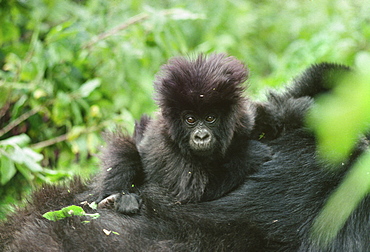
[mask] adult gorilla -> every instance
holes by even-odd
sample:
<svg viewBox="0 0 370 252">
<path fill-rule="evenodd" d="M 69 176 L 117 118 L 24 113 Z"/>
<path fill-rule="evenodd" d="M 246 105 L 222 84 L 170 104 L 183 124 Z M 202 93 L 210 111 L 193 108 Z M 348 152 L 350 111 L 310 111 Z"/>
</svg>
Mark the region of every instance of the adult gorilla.
<svg viewBox="0 0 370 252">
<path fill-rule="evenodd" d="M 370 198 L 366 197 L 352 214 L 338 234 L 327 246 L 322 246 L 310 238 L 312 223 L 324 205 L 330 195 L 338 186 L 360 153 L 369 148 L 366 140 L 360 140 L 350 159 L 333 172 L 332 166 L 317 159 L 316 152 L 316 144 L 314 136 L 302 126 L 303 116 L 312 103 L 311 97 L 326 90 L 326 86 L 331 80 L 330 76 L 336 76 L 347 69 L 340 66 L 323 64 L 312 67 L 296 80 L 288 91 L 281 94 L 271 93 L 266 103 L 256 105 L 257 110 L 255 136 L 264 136 L 255 150 L 251 149 L 251 158 L 263 148 L 269 150 L 272 160 L 258 164 L 258 170 L 247 178 L 243 185 L 226 195 L 216 200 L 182 205 L 174 204 L 172 200 L 161 187 L 151 187 L 151 191 L 143 190 L 141 194 L 144 204 L 139 214 L 131 216 L 121 215 L 112 210 L 100 209 L 101 217 L 88 223 L 81 223 L 87 217 L 73 217 L 52 223 L 40 216 L 44 213 L 86 200 L 92 200 L 96 197 L 94 189 L 89 189 L 77 179 L 66 187 L 45 187 L 34 194 L 33 199 L 26 209 L 19 211 L 0 227 L 0 248 L 6 251 L 140 251 L 146 250 L 169 251 L 363 251 L 370 251 L 370 225 L 369 221 Z M 103 229 L 117 233 L 104 234 Z"/>
</svg>

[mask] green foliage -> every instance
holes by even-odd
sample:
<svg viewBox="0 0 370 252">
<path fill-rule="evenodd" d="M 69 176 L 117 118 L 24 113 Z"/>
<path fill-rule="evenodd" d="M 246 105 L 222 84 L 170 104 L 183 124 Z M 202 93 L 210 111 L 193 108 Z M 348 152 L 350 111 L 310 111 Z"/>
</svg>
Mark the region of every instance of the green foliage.
<svg viewBox="0 0 370 252">
<path fill-rule="evenodd" d="M 351 74 L 342 78 L 333 89 L 333 94 L 325 95 L 320 98 L 309 116 L 308 121 L 315 130 L 319 142 L 320 152 L 324 158 L 334 162 L 340 162 L 350 154 L 360 134 L 369 128 L 370 122 L 370 76 L 369 72 L 359 72 Z M 365 64 L 369 67 L 370 60 Z"/>
<path fill-rule="evenodd" d="M 93 219 L 99 218 L 100 216 L 100 214 L 99 213 L 91 214 L 87 214 L 81 207 L 73 205 L 67 207 L 65 207 L 60 210 L 54 211 L 50 211 L 44 214 L 43 213 L 43 217 L 49 220 L 53 221 L 57 221 L 73 216 L 87 216 Z"/>
<path fill-rule="evenodd" d="M 7 139 L 0 142 L 0 154 L 1 152 L 0 161 L 0 184 L 4 185 L 10 181 L 15 175 L 17 171 L 21 173 L 27 180 L 32 181 L 36 177 L 40 178 L 43 182 L 54 177 L 52 176 L 63 176 L 64 174 L 60 172 L 56 173 L 51 170 L 42 167 L 39 163 L 43 158 L 43 155 L 36 152 L 30 148 L 26 147 L 29 142 L 30 142 L 30 138 L 25 134 L 20 135 L 11 137 Z M 44 175 L 48 175 L 47 179 Z"/>
<path fill-rule="evenodd" d="M 370 76 L 368 67 L 370 64 L 370 54 L 362 54 L 358 61 L 357 72 L 345 76 L 337 82 L 332 94 L 322 96 L 312 110 L 308 117 L 308 122 L 316 134 L 319 145 L 319 153 L 322 159 L 337 164 L 344 162 L 350 155 L 359 137 L 363 137 L 363 133 L 369 132 L 370 120 Z M 350 215 L 356 208 L 363 198 L 370 193 L 370 152 L 366 152 L 359 158 L 343 180 L 341 184 L 330 197 L 319 215 L 316 219 L 312 228 L 311 238 L 324 248 L 332 241 L 343 226 Z"/>
</svg>

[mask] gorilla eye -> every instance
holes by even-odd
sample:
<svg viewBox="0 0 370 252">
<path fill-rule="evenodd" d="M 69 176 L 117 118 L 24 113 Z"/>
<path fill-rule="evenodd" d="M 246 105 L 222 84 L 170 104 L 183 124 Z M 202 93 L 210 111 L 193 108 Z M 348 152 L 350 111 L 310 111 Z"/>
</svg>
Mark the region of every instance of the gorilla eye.
<svg viewBox="0 0 370 252">
<path fill-rule="evenodd" d="M 185 119 L 186 121 L 189 125 L 193 125 L 196 121 L 195 117 L 189 115 L 188 117 L 187 115 Z"/>
<path fill-rule="evenodd" d="M 210 116 L 207 116 L 205 120 L 209 123 L 214 123 L 216 119 L 216 117 L 212 115 L 208 115 Z"/>
</svg>

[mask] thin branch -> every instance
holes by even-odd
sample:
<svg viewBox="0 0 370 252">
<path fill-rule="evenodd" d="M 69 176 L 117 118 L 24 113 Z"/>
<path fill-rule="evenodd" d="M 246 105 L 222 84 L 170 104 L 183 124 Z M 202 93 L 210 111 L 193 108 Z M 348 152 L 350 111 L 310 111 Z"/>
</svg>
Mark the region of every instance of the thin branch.
<svg viewBox="0 0 370 252">
<path fill-rule="evenodd" d="M 145 13 L 141 13 L 129 19 L 125 22 L 120 25 L 115 27 L 108 31 L 100 34 L 84 46 L 83 45 L 84 50 L 85 48 L 89 48 L 96 43 L 118 33 L 120 31 L 126 29 L 130 26 L 139 22 L 141 22 L 149 18 L 149 14 Z"/>
<path fill-rule="evenodd" d="M 40 111 L 41 111 L 42 107 L 40 105 L 39 107 L 32 109 L 23 114 L 11 122 L 6 126 L 2 129 L 0 131 L 0 137 L 7 133 L 20 124 L 24 121 L 28 119 L 30 117 L 34 115 Z"/>
<path fill-rule="evenodd" d="M 61 142 L 68 140 L 69 134 L 71 132 L 67 132 L 67 133 L 54 138 L 36 143 L 31 145 L 30 147 L 36 149 L 44 148 L 55 144 Z M 105 127 L 107 123 L 101 123 L 100 125 L 94 126 L 85 130 L 83 130 L 80 134 L 80 135 L 87 134 L 100 130 Z"/>
<path fill-rule="evenodd" d="M 0 109 L 0 118 L 5 116 L 6 113 L 10 106 L 10 103 L 11 102 L 7 101 L 4 106 Z M 9 101 L 9 98 L 8 99 Z"/>
<path fill-rule="evenodd" d="M 91 40 L 87 44 L 83 46 L 83 49 L 89 48 L 98 42 L 118 33 L 119 32 L 137 23 L 147 20 L 150 16 L 148 13 L 141 13 L 137 15 L 130 18 L 126 21 L 119 25 L 107 31 L 100 34 L 96 37 Z M 164 10 L 159 13 L 164 16 L 176 14 L 178 10 L 174 9 L 167 9 L 169 10 Z"/>
<path fill-rule="evenodd" d="M 66 141 L 68 138 L 68 133 L 57 137 L 47 140 L 40 142 L 37 143 L 30 146 L 32 148 L 37 149 L 44 148 L 51 145 L 61 142 Z"/>
</svg>

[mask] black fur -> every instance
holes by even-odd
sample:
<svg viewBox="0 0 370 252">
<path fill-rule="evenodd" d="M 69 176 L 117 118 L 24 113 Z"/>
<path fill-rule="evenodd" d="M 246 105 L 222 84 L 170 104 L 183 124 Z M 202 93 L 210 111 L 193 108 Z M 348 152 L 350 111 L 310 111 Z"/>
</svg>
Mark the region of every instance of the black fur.
<svg viewBox="0 0 370 252">
<path fill-rule="evenodd" d="M 319 161 L 316 155 L 316 144 L 312 134 L 303 129 L 295 129 L 276 139 L 269 142 L 269 146 L 275 154 L 273 159 L 261 165 L 259 171 L 250 176 L 242 187 L 217 200 L 179 206 L 169 204 L 160 192 L 143 194 L 149 198 L 144 198 L 148 209 L 152 209 L 151 213 L 159 218 L 166 219 L 170 222 L 176 222 L 189 233 L 189 240 L 193 241 L 197 250 L 202 251 L 218 250 L 223 251 L 348 251 L 369 251 L 370 222 L 369 217 L 370 197 L 367 196 L 349 218 L 334 240 L 329 243 L 327 247 L 321 247 L 318 241 L 310 237 L 313 222 L 331 194 L 340 184 L 344 177 L 359 155 L 368 148 L 368 142 L 362 138 L 350 159 L 344 161 L 338 169 L 333 165 Z M 192 235 L 195 229 L 199 231 L 196 235 Z"/>
<path fill-rule="evenodd" d="M 294 79 L 290 85 L 283 91 L 270 90 L 267 94 L 267 102 L 256 103 L 256 110 L 255 125 L 253 136 L 265 140 L 269 140 L 274 139 L 283 134 L 286 130 L 302 128 L 304 125 L 305 116 L 312 104 L 314 98 L 330 91 L 345 75 L 350 73 L 350 68 L 344 65 L 329 63 L 322 63 L 313 65 L 307 69 L 300 75 Z"/>
<path fill-rule="evenodd" d="M 365 252 L 370 251 L 370 197 L 366 196 L 348 219 L 336 237 L 326 247 L 322 247 L 317 241 L 310 236 L 313 222 L 331 194 L 339 185 L 359 155 L 368 149 L 368 142 L 365 138 L 360 140 L 350 158 L 337 167 L 317 158 L 316 142 L 312 133 L 303 126 L 303 117 L 313 102 L 312 97 L 328 90 L 322 88 L 329 80 L 320 78 L 327 69 L 335 75 L 336 68 L 340 73 L 345 68 L 335 65 L 324 64 L 322 70 L 319 64 L 311 69 L 285 92 L 270 95 L 267 102 L 257 104 L 256 124 L 251 135 L 260 141 L 248 140 L 246 159 L 256 171 L 245 179 L 243 184 L 229 193 L 215 200 L 184 204 L 176 204 L 166 188 L 154 183 L 149 187 L 143 187 L 140 193 L 144 203 L 140 213 L 132 216 L 117 214 L 114 210 L 100 209 L 101 217 L 86 224 L 80 223 L 86 217 L 75 217 L 56 222 L 51 222 L 41 217 L 42 213 L 86 200 L 91 201 L 96 197 L 96 187 L 92 185 L 93 189 L 87 188 L 77 180 L 70 185 L 58 187 L 48 186 L 36 192 L 25 210 L 20 210 L 0 226 L 0 250 L 9 251 L 316 251 L 320 252 L 355 251 Z M 121 235 L 103 234 L 103 229 L 117 231 Z M 141 129 L 148 127 L 148 119 L 139 123 Z M 140 136 L 145 130 L 139 130 L 136 137 Z M 271 160 L 266 161 L 264 155 L 271 156 Z M 298 90 L 309 90 L 308 94 Z M 299 98 L 292 95 L 299 93 Z M 317 68 L 318 76 L 313 69 Z"/>
<path fill-rule="evenodd" d="M 168 230 L 171 225 L 166 225 L 165 229 L 162 224 L 154 219 L 149 221 L 145 218 L 138 215 L 130 217 L 116 213 L 117 212 L 102 209 L 100 218 L 91 221 L 91 218 L 75 216 L 55 222 L 50 221 L 42 217 L 43 213 L 53 210 L 58 210 L 65 206 L 73 204 L 83 206 L 87 212 L 93 211 L 86 205 L 82 201 L 89 198 L 90 189 L 77 178 L 67 185 L 53 186 L 48 185 L 37 191 L 32 196 L 32 198 L 25 208 L 17 211 L 15 215 L 9 217 L 8 221 L 0 225 L 0 251 L 9 251 L 13 252 L 18 251 L 38 251 L 42 252 L 59 251 L 131 251 L 166 251 L 167 243 L 163 238 L 166 233 L 170 239 L 172 234 L 160 230 Z M 112 230 L 114 233 L 105 233 Z"/>
<path fill-rule="evenodd" d="M 307 69 L 299 76 L 295 78 L 291 86 L 287 88 L 285 95 L 297 98 L 306 96 L 313 97 L 317 96 L 319 94 L 323 94 L 331 90 L 337 84 L 342 80 L 344 76 L 350 74 L 350 68 L 346 66 L 340 64 L 328 63 L 322 63 L 313 65 Z M 313 82 L 316 85 L 312 85 Z"/>
<path fill-rule="evenodd" d="M 244 65 L 233 57 L 227 57 L 223 54 L 217 54 L 207 57 L 202 55 L 193 61 L 182 57 L 171 59 L 168 64 L 164 65 L 155 82 L 156 97 L 160 110 L 152 121 L 146 115 L 136 124 L 135 135 L 137 150 L 131 138 L 119 135 L 113 135 L 107 139 L 108 147 L 103 158 L 106 171 L 102 183 L 102 189 L 98 201 L 102 207 L 109 206 L 114 202 L 117 210 L 126 213 L 135 212 L 135 206 L 139 207 L 137 193 L 133 194 L 131 184 L 135 184 L 135 188 L 162 186 L 173 198 L 173 202 L 184 203 L 204 201 L 215 199 L 234 189 L 242 183 L 247 175 L 255 171 L 246 158 L 246 154 L 250 145 L 248 141 L 254 122 L 254 109 L 243 96 L 244 88 L 242 84 L 247 78 L 248 72 Z M 189 115 L 191 123 L 187 123 L 184 118 Z M 207 116 L 211 116 L 209 122 L 203 121 Z M 135 181 L 146 181 L 143 183 L 135 183 Z M 265 160 L 269 158 L 266 153 Z"/>
</svg>

